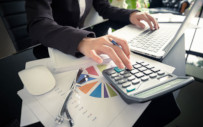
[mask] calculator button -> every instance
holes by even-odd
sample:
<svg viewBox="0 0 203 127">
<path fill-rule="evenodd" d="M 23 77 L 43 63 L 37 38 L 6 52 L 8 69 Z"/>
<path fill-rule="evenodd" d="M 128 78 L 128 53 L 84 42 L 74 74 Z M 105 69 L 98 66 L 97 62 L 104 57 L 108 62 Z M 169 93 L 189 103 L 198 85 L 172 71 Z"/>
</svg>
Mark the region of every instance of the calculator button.
<svg viewBox="0 0 203 127">
<path fill-rule="evenodd" d="M 115 70 L 108 70 L 107 73 L 109 75 L 116 73 Z"/>
<path fill-rule="evenodd" d="M 123 78 L 123 76 L 117 76 L 119 77 L 115 77 L 114 80 L 117 81 Z"/>
<path fill-rule="evenodd" d="M 124 74 L 124 78 L 127 78 L 131 76 L 131 73 L 126 73 L 128 74 Z"/>
<path fill-rule="evenodd" d="M 146 68 L 151 69 L 155 67 L 153 66 L 149 64 L 149 65 L 146 66 Z"/>
<path fill-rule="evenodd" d="M 158 75 L 155 73 L 153 73 L 149 75 L 150 78 L 154 78 Z"/>
<path fill-rule="evenodd" d="M 113 78 L 119 76 L 117 73 L 113 73 L 115 74 L 111 74 L 111 78 Z"/>
<path fill-rule="evenodd" d="M 141 78 L 142 81 L 146 81 L 150 78 L 147 76 L 145 76 Z"/>
<path fill-rule="evenodd" d="M 128 77 L 128 81 L 131 81 L 135 79 L 135 76 L 131 75 L 132 76 Z"/>
<path fill-rule="evenodd" d="M 131 74 L 135 74 L 139 72 L 137 69 L 133 69 L 132 71 L 131 69 Z"/>
<path fill-rule="evenodd" d="M 140 71 L 144 71 L 148 69 L 146 67 L 142 67 L 137 69 Z"/>
<path fill-rule="evenodd" d="M 158 75 L 164 75 L 166 73 L 162 71 L 160 71 L 159 70 Z"/>
<path fill-rule="evenodd" d="M 126 72 L 124 71 L 120 72 L 120 74 L 122 75 Z"/>
<path fill-rule="evenodd" d="M 136 79 L 132 81 L 132 84 L 135 85 L 141 82 L 140 81 L 139 79 Z"/>
<path fill-rule="evenodd" d="M 144 76 L 144 74 L 140 72 L 138 73 L 137 73 L 134 75 L 138 78 L 140 78 Z"/>
<path fill-rule="evenodd" d="M 142 72 L 146 75 L 148 75 L 152 73 L 152 71 L 150 70 L 146 70 Z"/>
<path fill-rule="evenodd" d="M 143 67 L 139 64 L 135 64 L 137 65 L 132 66 L 137 69 L 138 68 Z"/>
<path fill-rule="evenodd" d="M 140 64 L 145 62 L 144 61 L 140 61 L 142 60 L 135 62 Z"/>
<path fill-rule="evenodd" d="M 140 64 L 143 66 L 146 66 L 150 64 L 148 63 L 144 62 Z"/>
<path fill-rule="evenodd" d="M 126 82 L 126 79 L 122 79 L 117 82 L 120 84 L 122 84 Z"/>
<path fill-rule="evenodd" d="M 115 67 L 114 70 L 118 73 L 119 73 L 124 70 L 117 67 Z"/>
<path fill-rule="evenodd" d="M 133 86 L 129 86 L 131 87 L 126 88 L 126 92 L 131 92 L 135 90 L 135 87 Z"/>
<path fill-rule="evenodd" d="M 156 68 L 154 68 L 150 69 L 154 72 L 157 72 L 161 70 L 157 68 Z"/>
<path fill-rule="evenodd" d="M 119 73 L 122 75 L 129 74 L 131 72 L 127 70 L 126 70 Z"/>
<path fill-rule="evenodd" d="M 123 86 L 121 87 L 125 88 L 131 86 L 131 83 L 127 82 L 121 85 Z"/>
</svg>

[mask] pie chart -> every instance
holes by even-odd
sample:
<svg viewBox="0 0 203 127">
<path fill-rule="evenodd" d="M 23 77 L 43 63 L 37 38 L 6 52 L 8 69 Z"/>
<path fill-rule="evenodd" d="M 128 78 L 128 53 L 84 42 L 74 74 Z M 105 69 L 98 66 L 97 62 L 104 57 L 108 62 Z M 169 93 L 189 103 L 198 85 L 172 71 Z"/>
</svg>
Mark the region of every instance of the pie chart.
<svg viewBox="0 0 203 127">
<path fill-rule="evenodd" d="M 92 97 L 99 98 L 108 98 L 117 96 L 118 94 L 114 88 L 109 84 L 107 82 L 105 78 L 103 77 L 102 72 L 105 68 L 106 70 L 108 66 L 104 64 L 98 64 L 100 65 L 90 66 L 84 69 L 83 73 L 80 76 L 77 81 L 77 84 L 79 84 L 79 90 L 85 94 L 86 94 Z M 87 80 L 84 80 L 85 76 Z"/>
</svg>

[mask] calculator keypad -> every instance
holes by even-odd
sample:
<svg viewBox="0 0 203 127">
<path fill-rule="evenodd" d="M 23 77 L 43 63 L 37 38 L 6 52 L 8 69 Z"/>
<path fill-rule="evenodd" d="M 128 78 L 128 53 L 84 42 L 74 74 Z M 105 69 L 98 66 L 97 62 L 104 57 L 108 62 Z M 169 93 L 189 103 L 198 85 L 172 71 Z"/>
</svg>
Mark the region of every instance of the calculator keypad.
<svg viewBox="0 0 203 127">
<path fill-rule="evenodd" d="M 137 90 L 140 86 L 141 85 L 147 82 L 151 82 L 149 81 L 155 80 L 159 77 L 163 76 L 168 73 L 163 71 L 158 68 L 153 66 L 146 62 L 141 61 L 137 61 L 133 66 L 133 69 L 131 70 L 124 69 L 120 69 L 117 67 L 111 69 L 107 71 L 107 73 L 112 81 L 116 84 L 126 93 L 130 93 Z M 150 83 L 146 83 L 148 84 Z"/>
</svg>

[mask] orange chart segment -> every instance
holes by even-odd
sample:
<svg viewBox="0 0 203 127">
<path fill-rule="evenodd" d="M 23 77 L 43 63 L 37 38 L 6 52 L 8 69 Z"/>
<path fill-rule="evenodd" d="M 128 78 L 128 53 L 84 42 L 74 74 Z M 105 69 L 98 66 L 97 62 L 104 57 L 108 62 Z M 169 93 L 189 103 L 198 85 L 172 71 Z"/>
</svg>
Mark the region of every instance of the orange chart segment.
<svg viewBox="0 0 203 127">
<path fill-rule="evenodd" d="M 88 73 L 89 74 L 97 76 L 99 76 L 94 67 L 92 66 L 91 66 L 87 68 L 86 69 Z"/>
<path fill-rule="evenodd" d="M 79 88 L 83 93 L 87 94 L 92 87 L 94 87 L 95 83 L 96 85 L 98 81 L 95 82 L 86 84 L 87 85 L 82 86 Z"/>
</svg>

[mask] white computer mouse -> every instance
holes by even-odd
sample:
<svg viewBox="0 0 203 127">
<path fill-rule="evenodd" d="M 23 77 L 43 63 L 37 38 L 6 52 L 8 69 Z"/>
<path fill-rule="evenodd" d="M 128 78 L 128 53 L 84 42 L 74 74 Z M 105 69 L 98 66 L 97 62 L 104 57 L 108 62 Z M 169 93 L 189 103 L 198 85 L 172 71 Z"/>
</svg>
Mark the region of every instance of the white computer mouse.
<svg viewBox="0 0 203 127">
<path fill-rule="evenodd" d="M 53 75 L 46 66 L 36 66 L 31 68 L 23 70 L 18 73 L 20 78 L 28 92 L 33 95 L 40 95 L 45 93 L 49 91 L 54 88 L 56 83 L 55 79 Z"/>
</svg>

